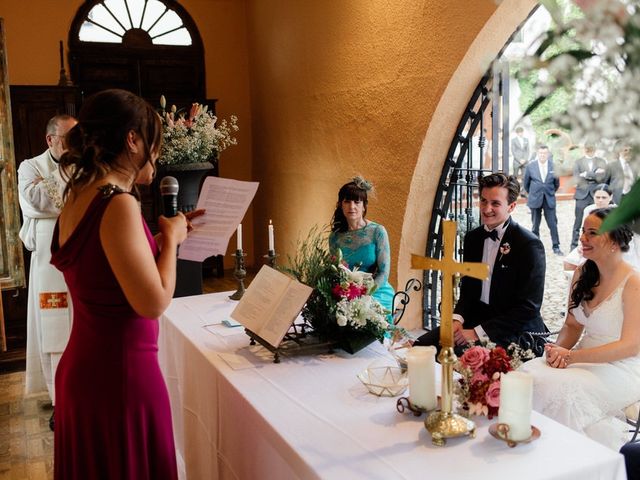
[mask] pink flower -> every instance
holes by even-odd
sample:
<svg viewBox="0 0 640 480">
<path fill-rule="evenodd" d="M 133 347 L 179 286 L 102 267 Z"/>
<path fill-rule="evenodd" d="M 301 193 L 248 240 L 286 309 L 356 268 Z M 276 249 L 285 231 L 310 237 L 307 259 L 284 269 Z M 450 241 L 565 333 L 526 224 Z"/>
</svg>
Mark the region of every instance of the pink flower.
<svg viewBox="0 0 640 480">
<path fill-rule="evenodd" d="M 490 352 L 489 350 L 483 347 L 479 346 L 474 346 L 465 351 L 460 360 L 463 365 L 469 368 L 474 372 L 478 371 L 489 358 Z"/>
<path fill-rule="evenodd" d="M 494 407 L 498 408 L 500 401 L 500 380 L 491 383 L 487 391 L 485 396 L 487 405 L 490 407 Z"/>
<path fill-rule="evenodd" d="M 476 382 L 481 382 L 481 383 L 485 382 L 489 380 L 488 376 L 480 371 L 475 371 L 470 381 L 471 384 L 474 384 Z"/>
</svg>

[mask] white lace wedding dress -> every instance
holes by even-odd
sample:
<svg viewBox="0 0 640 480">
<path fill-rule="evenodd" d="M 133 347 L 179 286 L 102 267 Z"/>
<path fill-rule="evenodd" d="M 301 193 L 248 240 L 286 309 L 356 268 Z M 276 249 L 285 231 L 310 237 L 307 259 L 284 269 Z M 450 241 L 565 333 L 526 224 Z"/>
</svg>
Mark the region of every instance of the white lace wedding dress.
<svg viewBox="0 0 640 480">
<path fill-rule="evenodd" d="M 622 409 L 640 400 L 640 355 L 613 362 L 596 364 L 586 363 L 571 364 L 567 369 L 556 369 L 548 366 L 544 358 L 537 358 L 524 364 L 520 369 L 530 373 L 534 376 L 533 408 L 537 411 L 617 451 L 629 439 L 628 426 L 624 421 Z M 585 311 L 584 303 L 573 310 L 576 320 L 585 326 L 584 333 L 576 348 L 581 349 L 595 347 L 619 340 L 623 321 L 622 293 L 630 273 L 611 294 L 590 312 Z"/>
</svg>

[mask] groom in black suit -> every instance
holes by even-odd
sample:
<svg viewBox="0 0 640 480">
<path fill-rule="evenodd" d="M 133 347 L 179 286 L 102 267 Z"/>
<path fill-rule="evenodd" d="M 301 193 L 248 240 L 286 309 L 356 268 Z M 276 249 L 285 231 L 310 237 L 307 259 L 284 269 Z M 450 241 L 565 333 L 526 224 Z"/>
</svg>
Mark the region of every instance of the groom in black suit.
<svg viewBox="0 0 640 480">
<path fill-rule="evenodd" d="M 483 225 L 469 232 L 464 238 L 464 262 L 486 262 L 490 267 L 489 278 L 483 281 L 469 277 L 462 277 L 460 288 L 460 296 L 454 310 L 453 321 L 454 339 L 458 351 L 471 341 L 486 340 L 505 347 L 512 342 L 520 341 L 523 345 L 526 339 L 520 336 L 525 332 L 547 332 L 546 327 L 539 312 L 543 297 L 546 264 L 544 248 L 539 238 L 517 224 L 509 215 L 515 209 L 520 187 L 516 177 L 495 173 L 479 179 L 481 217 Z M 435 328 L 416 340 L 415 345 L 439 345 L 439 328 Z"/>
</svg>

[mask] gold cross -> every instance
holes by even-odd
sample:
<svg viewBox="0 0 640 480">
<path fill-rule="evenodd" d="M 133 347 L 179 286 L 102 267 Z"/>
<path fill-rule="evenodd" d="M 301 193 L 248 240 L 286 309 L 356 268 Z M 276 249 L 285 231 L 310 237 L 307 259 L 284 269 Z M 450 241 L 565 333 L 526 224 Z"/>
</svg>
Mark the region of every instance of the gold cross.
<svg viewBox="0 0 640 480">
<path fill-rule="evenodd" d="M 412 268 L 426 270 L 441 270 L 443 278 L 443 287 L 441 297 L 440 345 L 444 348 L 453 346 L 453 329 L 452 325 L 453 301 L 453 284 L 455 275 L 459 273 L 463 276 L 468 276 L 482 280 L 487 278 L 489 274 L 489 266 L 483 263 L 471 262 L 457 262 L 454 257 L 454 244 L 457 226 L 455 221 L 446 220 L 442 222 L 444 245 L 442 259 L 438 260 L 413 254 L 412 259 Z"/>
<path fill-rule="evenodd" d="M 58 306 L 58 304 L 62 302 L 62 298 L 61 298 L 56 294 L 52 294 L 52 295 L 47 301 L 47 302 L 51 307 L 52 308 L 57 308 Z"/>
</svg>

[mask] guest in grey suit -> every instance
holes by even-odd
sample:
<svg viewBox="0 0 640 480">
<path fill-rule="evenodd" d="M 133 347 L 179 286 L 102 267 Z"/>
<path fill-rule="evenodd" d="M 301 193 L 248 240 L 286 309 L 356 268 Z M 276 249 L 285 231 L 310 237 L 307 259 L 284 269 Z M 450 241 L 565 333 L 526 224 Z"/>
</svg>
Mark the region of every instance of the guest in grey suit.
<svg viewBox="0 0 640 480">
<path fill-rule="evenodd" d="M 584 209 L 589 205 L 593 204 L 594 200 L 593 194 L 598 185 L 606 181 L 606 161 L 602 158 L 595 156 L 596 149 L 594 144 L 585 144 L 584 151 L 584 156 L 576 161 L 573 170 L 573 175 L 576 182 L 576 191 L 574 196 L 575 202 L 575 218 L 571 246 L 571 250 L 577 247 L 582 223 Z"/>
<path fill-rule="evenodd" d="M 530 149 L 529 140 L 524 135 L 524 127 L 518 126 L 515 130 L 516 135 L 511 139 L 511 151 L 513 158 L 513 172 L 521 183 L 525 169 L 530 156 Z"/>
<path fill-rule="evenodd" d="M 551 234 L 553 252 L 557 255 L 564 255 L 560 249 L 560 244 L 557 225 L 556 206 L 556 198 L 555 193 L 559 187 L 559 179 L 555 176 L 552 161 L 548 160 L 549 154 L 549 148 L 545 145 L 540 145 L 537 150 L 537 154 L 536 159 L 532 160 L 526 167 L 524 177 L 524 188 L 528 193 L 527 206 L 530 208 L 532 217 L 532 232 L 539 237 L 539 229 L 543 212 Z"/>
<path fill-rule="evenodd" d="M 623 196 L 627 194 L 630 190 L 638 176 L 638 174 L 630 163 L 632 160 L 632 150 L 630 145 L 625 140 L 619 140 L 614 147 L 615 159 L 607 165 L 607 180 L 613 192 L 613 202 L 619 205 Z"/>
</svg>

